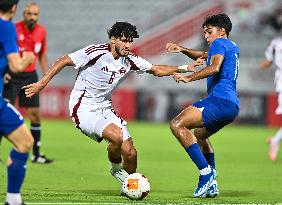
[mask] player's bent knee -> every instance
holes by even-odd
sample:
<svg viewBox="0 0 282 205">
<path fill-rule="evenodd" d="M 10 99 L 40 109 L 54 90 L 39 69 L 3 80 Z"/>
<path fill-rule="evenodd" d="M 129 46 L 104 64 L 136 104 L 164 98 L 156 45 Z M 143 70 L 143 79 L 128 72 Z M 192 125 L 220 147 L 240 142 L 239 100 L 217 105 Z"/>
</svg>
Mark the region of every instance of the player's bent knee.
<svg viewBox="0 0 282 205">
<path fill-rule="evenodd" d="M 110 139 L 109 139 L 111 143 L 112 143 L 116 146 L 117 146 L 121 147 L 123 142 L 123 136 L 121 130 L 119 131 L 114 131 L 111 135 Z"/>
<path fill-rule="evenodd" d="M 179 120 L 175 119 L 173 119 L 170 124 L 170 128 L 173 133 L 176 133 L 177 131 L 181 126 L 181 124 Z"/>
<path fill-rule="evenodd" d="M 26 140 L 21 141 L 18 143 L 16 143 L 16 148 L 18 152 L 22 153 L 26 153 L 30 152 L 33 146 L 34 141 L 33 138 L 26 138 Z"/>
<path fill-rule="evenodd" d="M 19 146 L 18 146 L 20 150 L 17 151 L 24 153 L 30 152 L 33 146 L 34 142 L 34 140 L 31 134 L 27 134 L 22 137 L 24 138 L 21 142 Z"/>
</svg>

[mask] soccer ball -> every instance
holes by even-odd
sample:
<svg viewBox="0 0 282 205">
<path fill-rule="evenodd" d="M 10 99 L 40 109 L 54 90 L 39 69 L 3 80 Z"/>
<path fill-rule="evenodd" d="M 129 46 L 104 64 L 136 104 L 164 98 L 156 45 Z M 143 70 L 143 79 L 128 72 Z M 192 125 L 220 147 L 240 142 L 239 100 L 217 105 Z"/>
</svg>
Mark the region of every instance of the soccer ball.
<svg viewBox="0 0 282 205">
<path fill-rule="evenodd" d="M 122 185 L 122 193 L 130 199 L 133 200 L 140 200 L 144 198 L 149 194 L 150 190 L 150 184 L 148 180 L 143 174 L 137 173 L 132 173 L 134 174 L 130 174 L 124 181 Z"/>
</svg>

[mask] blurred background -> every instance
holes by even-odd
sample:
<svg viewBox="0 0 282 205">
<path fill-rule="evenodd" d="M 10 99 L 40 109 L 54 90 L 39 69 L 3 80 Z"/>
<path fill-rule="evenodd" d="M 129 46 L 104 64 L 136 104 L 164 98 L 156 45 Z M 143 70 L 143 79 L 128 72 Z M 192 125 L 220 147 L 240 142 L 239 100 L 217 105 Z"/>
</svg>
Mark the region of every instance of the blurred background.
<svg viewBox="0 0 282 205">
<path fill-rule="evenodd" d="M 264 57 L 264 52 L 273 37 L 279 34 L 277 26 L 277 20 L 282 14 L 282 0 L 151 0 L 136 1 L 130 0 L 85 0 L 81 1 L 71 0 L 60 1 L 56 0 L 33 0 L 41 6 L 39 23 L 43 24 L 47 30 L 47 55 L 50 66 L 58 58 L 64 54 L 72 52 L 88 45 L 108 42 L 107 30 L 117 21 L 127 21 L 136 25 L 139 32 L 140 38 L 135 40 L 133 52 L 155 64 L 181 65 L 192 62 L 183 54 L 165 54 L 165 43 L 170 42 L 178 43 L 186 47 L 207 50 L 201 29 L 204 18 L 210 14 L 225 12 L 230 16 L 233 23 L 233 27 L 230 37 L 241 49 L 239 78 L 238 79 L 238 87 L 241 103 L 240 115 L 235 123 L 262 124 L 273 126 L 282 125 L 282 118 L 273 114 L 277 104 L 277 97 L 273 86 L 274 68 L 264 71 L 260 70 L 259 63 Z M 132 73 L 113 95 L 113 105 L 117 112 L 128 121 L 156 121 L 160 122 L 167 121 L 180 112 L 183 108 L 205 96 L 206 84 L 205 80 L 195 82 L 187 84 L 177 84 L 169 77 L 158 78 L 145 74 L 141 76 Z M 41 110 L 43 117 L 69 119 L 68 102 L 69 94 L 74 83 L 77 71 L 70 67 L 65 69 L 53 79 L 51 83 L 41 95 Z M 17 15 L 13 21 L 20 21 L 25 4 L 32 1 L 20 0 Z M 42 71 L 38 70 L 40 76 Z"/>
</svg>

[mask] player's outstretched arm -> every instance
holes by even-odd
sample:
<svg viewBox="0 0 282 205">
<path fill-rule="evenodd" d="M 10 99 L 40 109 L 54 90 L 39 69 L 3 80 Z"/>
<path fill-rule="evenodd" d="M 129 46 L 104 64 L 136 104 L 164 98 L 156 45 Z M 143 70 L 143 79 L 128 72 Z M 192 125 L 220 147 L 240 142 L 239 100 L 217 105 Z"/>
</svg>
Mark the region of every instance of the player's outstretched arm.
<svg viewBox="0 0 282 205">
<path fill-rule="evenodd" d="M 195 72 L 195 67 L 200 66 L 198 65 L 203 65 L 203 64 L 205 60 L 202 58 L 198 58 L 198 59 L 189 65 L 174 66 L 162 65 L 153 65 L 151 69 L 147 72 L 149 73 L 159 77 L 172 75 L 174 73 L 180 73 L 191 72 Z"/>
<path fill-rule="evenodd" d="M 173 73 L 180 72 L 194 72 L 194 67 L 190 67 L 187 65 L 177 66 L 159 65 L 153 65 L 151 69 L 148 71 L 147 72 L 154 75 L 155 76 L 161 77 L 164 76 L 169 76 L 173 74 Z"/>
<path fill-rule="evenodd" d="M 207 59 L 207 52 L 202 51 L 198 50 L 191 49 L 185 48 L 177 44 L 173 43 L 167 43 L 166 46 L 166 51 L 169 52 L 174 53 L 178 53 L 180 52 L 184 54 L 190 58 L 194 60 L 195 60 L 201 57 L 205 59 Z"/>
<path fill-rule="evenodd" d="M 266 69 L 270 68 L 271 64 L 272 66 L 272 61 L 270 61 L 266 59 L 265 59 L 261 61 L 260 64 L 260 68 L 262 69 Z"/>
<path fill-rule="evenodd" d="M 41 80 L 36 83 L 30 84 L 23 87 L 24 90 L 25 88 L 25 94 L 27 97 L 31 97 L 36 94 L 40 92 L 49 82 L 54 76 L 58 73 L 66 66 L 73 66 L 74 64 L 68 55 L 65 55 L 57 60 L 45 74 Z"/>
<path fill-rule="evenodd" d="M 224 58 L 222 55 L 218 54 L 213 56 L 212 56 L 210 65 L 204 68 L 199 71 L 195 72 L 192 74 L 188 76 L 185 76 L 179 73 L 175 73 L 174 72 L 173 77 L 176 82 L 183 82 L 185 83 L 202 79 L 215 74 L 219 72 L 220 70 L 220 68 L 224 59 Z"/>
</svg>

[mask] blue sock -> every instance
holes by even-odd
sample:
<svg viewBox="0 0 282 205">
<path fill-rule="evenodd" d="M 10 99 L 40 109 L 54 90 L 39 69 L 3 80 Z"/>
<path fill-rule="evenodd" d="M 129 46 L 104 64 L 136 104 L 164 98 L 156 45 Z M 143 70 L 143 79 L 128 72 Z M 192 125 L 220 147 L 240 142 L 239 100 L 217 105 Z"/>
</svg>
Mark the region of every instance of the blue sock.
<svg viewBox="0 0 282 205">
<path fill-rule="evenodd" d="M 186 148 L 185 149 L 188 154 L 194 163 L 195 163 L 199 170 L 201 170 L 209 166 L 208 165 L 208 164 L 197 143 L 196 143 L 194 144 L 193 144 Z"/>
<path fill-rule="evenodd" d="M 215 160 L 214 153 L 205 153 L 204 156 L 209 165 L 214 169 L 215 169 Z"/>
<path fill-rule="evenodd" d="M 12 165 L 11 163 L 7 168 L 8 174 L 7 180 L 8 178 L 8 185 L 7 192 L 10 193 L 20 193 L 20 189 L 23 183 L 25 175 L 26 169 L 26 162 L 28 158 L 29 154 L 27 153 L 20 153 L 13 149 L 12 150 L 10 153 L 10 157 L 12 161 Z"/>
</svg>

